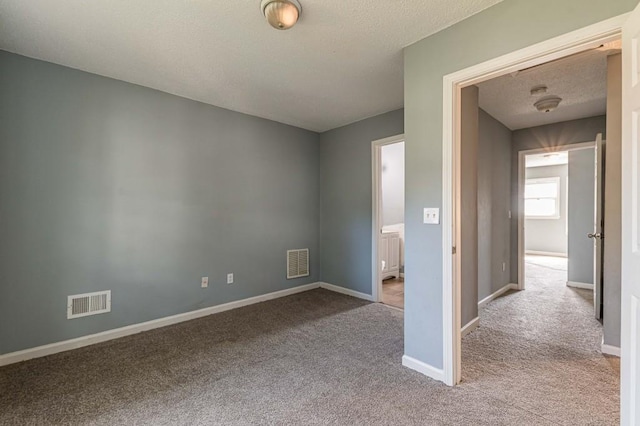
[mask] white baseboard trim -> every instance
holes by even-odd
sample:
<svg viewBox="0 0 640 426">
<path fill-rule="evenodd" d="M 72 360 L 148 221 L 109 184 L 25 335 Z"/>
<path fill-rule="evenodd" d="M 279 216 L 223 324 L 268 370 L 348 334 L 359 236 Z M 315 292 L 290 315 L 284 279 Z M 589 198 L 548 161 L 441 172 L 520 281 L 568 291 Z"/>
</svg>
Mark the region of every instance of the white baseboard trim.
<svg viewBox="0 0 640 426">
<path fill-rule="evenodd" d="M 374 302 L 374 296 L 363 293 L 332 284 L 324 282 L 320 282 L 318 286 L 321 288 L 335 292 L 366 300 Z"/>
<path fill-rule="evenodd" d="M 526 249 L 525 254 L 532 255 L 544 256 L 559 257 L 567 258 L 569 256 L 565 253 L 551 252 L 543 251 L 527 250 Z"/>
<path fill-rule="evenodd" d="M 577 282 L 569 281 L 567 281 L 566 285 L 569 287 L 577 288 L 582 289 L 593 290 L 593 284 Z"/>
<path fill-rule="evenodd" d="M 489 303 L 503 294 L 511 290 L 517 290 L 519 285 L 510 283 L 478 302 L 478 309 L 482 309 Z"/>
<path fill-rule="evenodd" d="M 603 340 L 601 347 L 601 352 L 604 354 L 620 357 L 621 355 L 621 348 L 619 347 L 614 346 L 605 344 Z"/>
<path fill-rule="evenodd" d="M 444 371 L 409 356 L 403 354 L 402 361 L 402 365 L 408 368 L 416 371 L 426 376 L 442 382 L 444 382 Z"/>
<path fill-rule="evenodd" d="M 461 337 L 464 337 L 472 332 L 477 329 L 480 323 L 480 321 L 479 317 L 476 317 L 463 327 L 461 331 Z"/>
<path fill-rule="evenodd" d="M 405 276 L 404 272 L 402 272 L 398 275 L 400 275 L 400 278 L 405 278 Z"/>
<path fill-rule="evenodd" d="M 317 282 L 278 291 L 227 303 L 145 322 L 131 325 L 94 334 L 36 347 L 0 355 L 0 366 L 7 365 L 83 347 L 170 325 L 179 323 L 238 308 L 319 288 L 323 283 Z"/>
</svg>

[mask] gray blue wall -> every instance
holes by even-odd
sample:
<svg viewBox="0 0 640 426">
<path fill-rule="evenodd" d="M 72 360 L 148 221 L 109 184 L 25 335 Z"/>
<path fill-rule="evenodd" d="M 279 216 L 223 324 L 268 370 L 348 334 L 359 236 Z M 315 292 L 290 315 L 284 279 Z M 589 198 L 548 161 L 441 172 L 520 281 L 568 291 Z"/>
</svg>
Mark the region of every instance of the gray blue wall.
<svg viewBox="0 0 640 426">
<path fill-rule="evenodd" d="M 485 298 L 510 283 L 510 226 L 509 211 L 511 203 L 511 142 L 512 132 L 505 126 L 480 108 L 479 116 L 478 183 L 478 297 L 477 302 Z M 501 266 L 505 262 L 505 271 Z"/>
<path fill-rule="evenodd" d="M 202 104 L 142 87 L 19 56 L 0 51 L 0 353 L 5 353 L 319 281 L 319 135 L 308 131 Z M 71 320 L 66 320 L 66 295 L 109 289 L 113 291 L 112 313 Z M 286 249 L 311 248 L 311 277 L 286 281 Z M 235 284 L 227 286 L 225 278 L 227 273 L 235 272 Z M 200 277 L 209 276 L 209 288 L 200 288 Z"/>
<path fill-rule="evenodd" d="M 406 257 L 405 300 L 405 354 L 436 368 L 443 368 L 442 243 L 442 226 L 424 225 L 422 221 L 422 208 L 427 207 L 442 207 L 442 158 L 443 76 L 456 71 L 629 11 L 637 4 L 637 0 L 615 0 L 604 2 L 590 2 L 586 8 L 583 0 L 506 0 L 486 10 L 406 48 L 404 65 L 405 85 L 406 191 L 405 197 Z"/>
<path fill-rule="evenodd" d="M 594 227 L 595 185 L 595 149 L 589 148 L 569 151 L 569 162 L 568 166 L 569 186 L 568 215 L 570 219 L 568 223 L 568 281 L 589 284 L 594 284 L 594 242 L 586 236 L 593 231 Z"/>
<path fill-rule="evenodd" d="M 400 134 L 404 132 L 403 121 L 404 113 L 402 109 L 371 118 L 320 134 L 321 204 L 321 225 L 322 281 L 337 285 L 370 295 L 372 291 L 371 261 L 372 243 L 372 141 Z"/>
</svg>

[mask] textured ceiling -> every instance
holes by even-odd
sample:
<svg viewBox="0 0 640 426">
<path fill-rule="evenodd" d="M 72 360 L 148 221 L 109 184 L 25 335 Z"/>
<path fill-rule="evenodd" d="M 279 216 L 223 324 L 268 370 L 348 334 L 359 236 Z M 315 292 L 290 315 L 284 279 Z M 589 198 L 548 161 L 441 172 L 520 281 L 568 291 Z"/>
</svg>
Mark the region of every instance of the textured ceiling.
<svg viewBox="0 0 640 426">
<path fill-rule="evenodd" d="M 590 51 L 522 71 L 515 75 L 510 74 L 478 84 L 480 96 L 480 107 L 512 130 L 606 114 L 607 55 L 613 51 L 604 49 Z M 550 113 L 542 113 L 537 111 L 534 104 L 540 97 L 556 95 L 563 99 L 558 108 Z M 530 94 L 531 88 L 543 84 L 549 88 L 546 94 L 534 96 Z"/>
<path fill-rule="evenodd" d="M 402 48 L 497 3 L 502 0 L 400 0 L 390 1 L 352 0 L 301 0 L 303 10 L 299 24 L 289 31 L 275 31 L 266 22 L 260 11 L 260 0 L 0 0 L 0 49 L 165 91 L 188 98 L 316 131 L 327 130 L 403 106 L 403 65 Z"/>
</svg>

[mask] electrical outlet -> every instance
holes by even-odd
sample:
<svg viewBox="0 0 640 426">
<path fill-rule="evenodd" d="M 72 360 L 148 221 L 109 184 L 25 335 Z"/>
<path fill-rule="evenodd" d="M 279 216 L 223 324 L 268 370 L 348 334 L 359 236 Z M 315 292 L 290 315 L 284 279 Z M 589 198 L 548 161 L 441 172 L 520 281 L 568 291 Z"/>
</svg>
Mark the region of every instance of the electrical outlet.
<svg viewBox="0 0 640 426">
<path fill-rule="evenodd" d="M 228 275 L 227 273 L 227 284 L 233 284 L 234 282 L 234 275 L 233 273 L 229 273 Z"/>
<path fill-rule="evenodd" d="M 201 287 L 203 288 L 207 288 L 208 286 L 208 277 L 202 277 L 201 282 Z"/>
</svg>

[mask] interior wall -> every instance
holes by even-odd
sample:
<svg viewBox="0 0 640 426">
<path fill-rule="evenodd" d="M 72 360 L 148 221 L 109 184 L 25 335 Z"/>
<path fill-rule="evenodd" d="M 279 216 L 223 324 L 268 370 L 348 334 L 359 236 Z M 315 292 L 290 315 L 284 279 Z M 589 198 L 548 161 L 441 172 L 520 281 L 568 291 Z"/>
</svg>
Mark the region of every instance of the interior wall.
<svg viewBox="0 0 640 426">
<path fill-rule="evenodd" d="M 372 141 L 404 133 L 404 110 L 400 109 L 332 130 L 320 134 L 321 203 L 321 242 L 322 264 L 321 281 L 340 286 L 366 294 L 372 295 L 372 267 L 371 263 L 372 243 Z"/>
<path fill-rule="evenodd" d="M 0 51 L 0 257 L 0 353 L 7 353 L 319 281 L 319 137 L 316 133 L 188 100 L 147 88 Z M 70 320 L 66 318 L 67 295 L 112 289 L 112 313 Z M 309 247 L 311 276 L 286 281 L 286 250 Z M 235 285 L 226 285 L 226 273 L 235 273 Z M 199 286 L 202 276 L 209 276 L 209 289 Z"/>
<path fill-rule="evenodd" d="M 607 129 L 605 166 L 606 170 L 605 185 L 605 236 L 603 270 L 603 310 L 604 344 L 620 348 L 621 302 L 621 216 L 622 212 L 621 193 L 621 170 L 622 164 L 621 142 L 622 116 L 621 107 L 622 103 L 621 99 L 622 89 L 621 77 L 622 73 L 621 54 L 608 56 L 607 113 L 606 129 Z"/>
<path fill-rule="evenodd" d="M 406 251 L 405 310 L 405 355 L 427 365 L 424 369 L 433 368 L 435 376 L 443 366 L 443 325 L 442 226 L 427 225 L 422 223 L 422 208 L 427 207 L 442 208 L 443 76 L 459 70 L 630 11 L 636 6 L 638 0 L 613 0 L 605 2 L 593 2 L 584 8 L 584 0 L 541 0 L 534 2 L 527 0 L 506 0 L 463 21 L 407 47 L 404 52 L 406 183 L 405 203 Z M 532 140 L 530 144 L 536 147 L 545 142 Z M 512 224 L 512 239 L 517 226 Z M 565 139 L 560 134 L 555 143 Z M 530 25 L 541 21 L 544 25 Z M 589 141 L 596 133 L 590 132 Z"/>
<path fill-rule="evenodd" d="M 457 244 L 457 250 L 464 261 L 461 266 L 461 321 L 462 327 L 478 317 L 478 182 L 479 109 L 479 90 L 477 86 L 470 86 L 463 89 L 461 95 L 461 110 L 462 116 L 461 125 L 460 148 L 461 155 L 460 164 L 460 204 L 459 219 L 460 238 Z"/>
<path fill-rule="evenodd" d="M 511 186 L 512 191 L 511 204 L 512 213 L 511 228 L 511 282 L 518 283 L 518 217 L 519 213 L 518 202 L 518 158 L 520 151 L 542 148 L 551 152 L 564 146 L 579 143 L 594 141 L 598 133 L 602 133 L 606 140 L 606 115 L 569 121 L 513 131 Z"/>
<path fill-rule="evenodd" d="M 568 249 L 568 281 L 587 284 L 594 284 L 594 246 L 593 241 L 587 237 L 588 233 L 593 232 L 594 226 L 595 194 L 595 149 L 584 149 L 569 151 L 569 194 L 568 209 L 569 219 L 568 224 L 569 228 Z"/>
<path fill-rule="evenodd" d="M 386 226 L 404 223 L 404 179 L 405 171 L 404 142 L 386 145 L 381 148 L 382 172 L 381 178 L 382 194 L 383 226 Z"/>
<path fill-rule="evenodd" d="M 512 132 L 505 126 L 480 108 L 479 115 L 478 175 L 477 179 L 478 193 L 478 292 L 476 303 L 480 301 L 510 283 L 510 221 L 509 217 L 511 188 L 511 146 Z"/>
<path fill-rule="evenodd" d="M 525 219 L 525 250 L 530 251 L 552 253 L 566 256 L 568 251 L 568 232 L 567 223 L 568 205 L 567 188 L 568 172 L 569 168 L 567 164 L 559 165 L 526 168 L 525 173 L 526 179 L 530 179 L 552 177 L 560 177 L 559 191 L 560 213 L 558 218 L 546 218 L 542 219 L 530 218 Z"/>
</svg>

